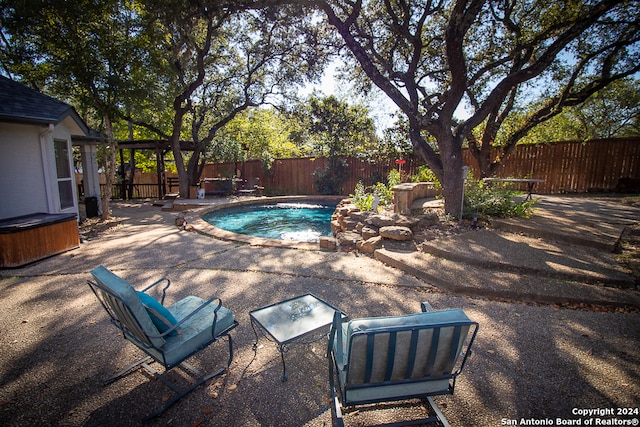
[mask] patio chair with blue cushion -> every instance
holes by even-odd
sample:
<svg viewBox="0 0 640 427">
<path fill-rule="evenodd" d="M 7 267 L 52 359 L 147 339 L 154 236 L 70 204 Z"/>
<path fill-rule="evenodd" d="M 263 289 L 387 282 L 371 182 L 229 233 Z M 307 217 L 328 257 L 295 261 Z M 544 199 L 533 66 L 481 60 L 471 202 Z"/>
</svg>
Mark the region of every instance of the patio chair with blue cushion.
<svg viewBox="0 0 640 427">
<path fill-rule="evenodd" d="M 434 311 L 428 303 L 422 303 L 422 312 L 401 316 L 354 319 L 343 323 L 339 315 L 334 317 L 330 335 L 328 352 L 331 395 L 333 400 L 333 416 L 337 425 L 345 426 L 341 407 L 363 409 L 365 405 L 387 402 L 395 402 L 418 398 L 430 407 L 430 417 L 392 425 L 408 425 L 440 422 L 444 427 L 449 425 L 432 397 L 439 395 L 453 394 L 456 380 L 471 352 L 471 348 L 478 329 L 478 324 L 470 320 L 461 309 Z"/>
<path fill-rule="evenodd" d="M 149 415 L 147 419 L 157 416 L 180 399 L 208 380 L 225 372 L 231 364 L 233 357 L 232 339 L 229 334 L 238 324 L 230 310 L 222 305 L 220 298 L 205 300 L 195 296 L 188 296 L 167 307 L 163 305 L 170 280 L 162 278 L 140 291 L 136 291 L 131 284 L 104 267 L 101 266 L 91 271 L 94 281 L 88 280 L 89 285 L 109 315 L 113 324 L 122 332 L 123 337 L 145 352 L 147 356 L 126 368 L 114 376 L 103 381 L 106 385 L 142 367 L 154 377 L 159 379 L 176 393 L 175 397 L 167 402 L 157 411 Z M 227 337 L 229 356 L 225 366 L 209 374 L 204 374 L 185 361 L 189 358 L 223 337 Z M 199 378 L 194 383 L 185 389 L 180 389 L 149 365 L 155 361 L 160 363 L 167 372 L 176 366 Z M 159 284 L 163 284 L 160 301 L 146 293 Z"/>
</svg>

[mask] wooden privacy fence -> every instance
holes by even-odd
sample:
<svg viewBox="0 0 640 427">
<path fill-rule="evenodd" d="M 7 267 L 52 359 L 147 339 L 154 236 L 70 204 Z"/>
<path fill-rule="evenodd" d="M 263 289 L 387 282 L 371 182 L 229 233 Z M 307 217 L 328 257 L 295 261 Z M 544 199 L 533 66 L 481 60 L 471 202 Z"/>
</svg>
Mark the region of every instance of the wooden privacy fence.
<svg viewBox="0 0 640 427">
<path fill-rule="evenodd" d="M 507 159 L 494 177 L 508 177 L 545 179 L 544 183 L 536 185 L 535 192 L 544 194 L 601 191 L 615 191 L 618 187 L 620 179 L 640 180 L 640 138 L 623 139 L 597 140 L 585 142 L 566 142 L 532 145 L 520 145 Z M 251 161 L 244 163 L 222 163 L 207 165 L 202 177 L 232 176 L 235 172 L 246 178 L 258 177 L 263 186 L 273 194 L 317 194 L 313 184 L 313 171 L 326 167 L 326 159 L 322 158 L 277 159 L 268 175 L 259 161 Z M 376 163 L 370 163 L 348 157 L 349 175 L 343 186 L 343 194 L 352 194 L 357 183 L 361 180 L 367 185 L 383 180 L 392 168 L 398 168 L 395 159 Z M 475 177 L 479 177 L 479 170 L 475 159 L 466 148 L 463 152 L 463 162 L 470 167 Z M 415 174 L 421 162 L 408 160 L 402 167 L 402 176 L 406 177 Z"/>
<path fill-rule="evenodd" d="M 531 178 L 544 179 L 544 183 L 536 185 L 535 192 L 545 194 L 620 190 L 620 179 L 631 183 L 637 188 L 640 177 L 640 138 L 597 140 L 585 142 L 563 142 L 534 145 L 521 145 L 507 158 L 495 177 Z M 258 177 L 267 195 L 318 195 L 314 185 L 313 172 L 326 166 L 326 158 L 277 159 L 267 172 L 260 161 L 235 162 L 207 164 L 201 178 L 231 177 L 237 175 L 248 179 Z M 345 195 L 352 194 L 357 183 L 362 180 L 366 186 L 384 180 L 391 169 L 399 167 L 393 159 L 373 163 L 347 157 L 348 175 L 341 192 Z M 156 173 L 145 174 L 136 174 L 135 181 L 140 197 L 158 197 Z M 416 172 L 420 162 L 408 159 L 402 166 L 402 176 L 407 178 Z M 470 167 L 473 175 L 479 177 L 477 163 L 468 150 L 463 150 L 463 162 Z M 113 195 L 121 195 L 119 187 Z M 176 175 L 166 174 L 168 179 Z M 153 196 L 147 191 L 154 191 Z"/>
<path fill-rule="evenodd" d="M 207 164 L 202 174 L 202 178 L 230 177 L 234 175 L 248 179 L 256 177 L 260 179 L 260 185 L 265 187 L 265 193 L 272 195 L 319 195 L 314 186 L 314 171 L 325 168 L 327 162 L 326 158 L 293 158 L 275 160 L 269 171 L 264 168 L 261 161 L 255 161 Z M 348 176 L 342 186 L 342 194 L 348 195 L 353 192 L 357 183 L 361 180 L 367 185 L 371 185 L 381 181 L 385 181 L 390 169 L 399 167 L 395 164 L 395 159 L 373 163 L 354 158 L 345 158 L 348 166 Z M 416 162 L 407 161 L 402 167 L 402 174 L 408 176 L 415 173 L 417 167 Z"/>
<path fill-rule="evenodd" d="M 560 142 L 556 143 L 518 146 L 513 154 L 507 158 L 504 165 L 494 177 L 508 177 L 545 179 L 544 183 L 536 185 L 535 192 L 549 194 L 583 192 L 618 191 L 620 179 L 635 181 L 640 180 L 640 138 L 596 140 L 583 143 L 577 142 Z M 477 171 L 477 166 L 469 151 L 463 153 L 464 162 Z"/>
</svg>

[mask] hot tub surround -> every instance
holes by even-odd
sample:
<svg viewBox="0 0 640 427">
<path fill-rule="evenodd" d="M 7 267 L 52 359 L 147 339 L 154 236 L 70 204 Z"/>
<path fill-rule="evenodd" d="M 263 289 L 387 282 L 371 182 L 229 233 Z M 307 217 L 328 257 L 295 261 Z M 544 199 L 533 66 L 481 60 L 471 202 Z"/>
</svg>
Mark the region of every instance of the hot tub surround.
<svg viewBox="0 0 640 427">
<path fill-rule="evenodd" d="M 28 215 L 0 220 L 0 268 L 8 268 L 19 267 L 32 262 L 79 247 L 79 232 L 76 214 L 57 214 L 35 213 Z"/>
</svg>

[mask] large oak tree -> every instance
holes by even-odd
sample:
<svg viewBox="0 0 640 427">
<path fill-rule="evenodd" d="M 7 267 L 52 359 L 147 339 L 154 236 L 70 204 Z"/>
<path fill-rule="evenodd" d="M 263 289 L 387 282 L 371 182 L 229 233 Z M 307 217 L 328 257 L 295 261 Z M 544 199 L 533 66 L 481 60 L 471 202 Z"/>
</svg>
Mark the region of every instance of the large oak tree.
<svg viewBox="0 0 640 427">
<path fill-rule="evenodd" d="M 181 197 L 189 197 L 189 186 L 196 183 L 205 161 L 203 154 L 217 133 L 242 110 L 270 102 L 281 102 L 305 82 L 319 78 L 327 59 L 334 50 L 330 36 L 320 33 L 324 30 L 302 6 L 291 5 L 275 8 L 250 9 L 238 4 L 225 5 L 221 2 L 145 1 L 102 0 L 76 3 L 59 0 L 20 0 L 12 2 L 0 0 L 2 27 L 0 42 L 0 63 L 5 71 L 69 99 L 81 99 L 87 110 L 94 109 L 100 112 L 111 154 L 109 178 L 115 176 L 115 142 L 112 129 L 113 120 L 126 120 L 170 142 L 179 176 Z M 110 184 L 103 200 L 108 204 Z"/>
<path fill-rule="evenodd" d="M 157 70 L 158 75 L 167 76 L 162 87 L 167 94 L 173 117 L 168 128 L 166 121 L 152 125 L 145 117 L 127 117 L 136 123 L 154 130 L 160 135 L 169 139 L 178 172 L 181 197 L 189 197 L 189 187 L 196 184 L 206 161 L 207 148 L 221 129 L 229 123 L 241 112 L 249 108 L 281 101 L 293 95 L 302 83 L 320 78 L 323 67 L 334 50 L 329 37 L 322 33 L 322 26 L 312 25 L 312 15 L 296 5 L 247 11 L 241 6 L 174 1 L 153 6 L 151 2 L 143 11 L 149 30 L 153 32 L 151 38 L 158 41 L 166 65 Z"/>
<path fill-rule="evenodd" d="M 414 148 L 434 172 L 444 187 L 446 212 L 458 211 L 462 190 L 462 149 L 465 142 L 469 144 L 482 176 L 493 175 L 521 138 L 531 129 L 561 112 L 563 107 L 581 104 L 594 93 L 619 79 L 632 75 L 640 70 L 640 5 L 637 1 L 603 0 L 558 1 L 554 0 L 328 0 L 312 2 L 325 14 L 328 21 L 338 32 L 360 67 L 356 76 L 361 82 L 372 83 L 383 91 L 408 118 L 410 136 Z M 514 111 L 537 102 L 539 107 L 532 110 L 500 140 L 505 142 L 498 148 L 494 143 L 506 118 Z M 469 107 L 467 119 L 456 119 L 456 112 L 465 105 Z M 435 147 L 427 142 L 427 134 L 438 141 Z"/>
</svg>

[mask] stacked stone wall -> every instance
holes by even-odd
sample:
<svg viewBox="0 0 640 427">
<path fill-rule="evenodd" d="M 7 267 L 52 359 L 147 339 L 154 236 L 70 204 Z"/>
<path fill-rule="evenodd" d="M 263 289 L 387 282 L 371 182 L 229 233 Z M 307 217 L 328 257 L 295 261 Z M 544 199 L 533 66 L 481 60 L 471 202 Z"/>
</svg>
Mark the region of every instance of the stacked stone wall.
<svg viewBox="0 0 640 427">
<path fill-rule="evenodd" d="M 332 217 L 331 226 L 334 237 L 325 238 L 321 240 L 320 246 L 324 249 L 333 249 L 349 251 L 357 251 L 371 254 L 377 249 L 385 247 L 391 247 L 402 250 L 415 250 L 412 228 L 418 225 L 419 219 L 409 217 L 391 212 L 363 212 L 353 204 L 351 199 L 344 199 L 338 205 Z"/>
</svg>

